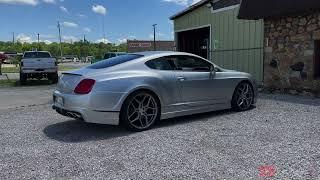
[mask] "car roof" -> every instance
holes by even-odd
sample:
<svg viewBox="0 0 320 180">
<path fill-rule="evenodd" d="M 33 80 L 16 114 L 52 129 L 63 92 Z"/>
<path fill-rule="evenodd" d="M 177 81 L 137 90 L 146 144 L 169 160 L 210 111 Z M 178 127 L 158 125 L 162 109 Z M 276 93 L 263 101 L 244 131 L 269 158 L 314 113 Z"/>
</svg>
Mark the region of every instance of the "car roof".
<svg viewBox="0 0 320 180">
<path fill-rule="evenodd" d="M 38 52 L 42 52 L 49 53 L 49 51 L 25 51 L 25 53 L 29 53 Z"/>
<path fill-rule="evenodd" d="M 166 54 L 171 55 L 190 55 L 197 56 L 189 53 L 182 52 L 170 51 L 145 51 L 143 52 L 138 52 L 132 53 L 130 54 L 134 54 L 146 56 L 162 55 Z"/>
</svg>

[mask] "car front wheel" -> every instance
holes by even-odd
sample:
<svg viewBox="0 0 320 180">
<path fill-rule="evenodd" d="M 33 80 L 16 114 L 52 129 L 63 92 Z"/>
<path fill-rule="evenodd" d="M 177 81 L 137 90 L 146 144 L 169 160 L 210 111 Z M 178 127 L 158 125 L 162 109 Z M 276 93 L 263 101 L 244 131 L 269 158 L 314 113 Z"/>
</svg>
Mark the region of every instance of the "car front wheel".
<svg viewBox="0 0 320 180">
<path fill-rule="evenodd" d="M 152 94 L 146 91 L 140 91 L 132 94 L 128 97 L 124 103 L 123 107 L 121 111 L 120 116 L 121 121 L 126 128 L 133 131 L 143 131 L 151 128 L 160 117 L 160 104 L 158 99 Z"/>
<path fill-rule="evenodd" d="M 246 110 L 250 109 L 253 104 L 254 100 L 254 94 L 252 86 L 247 82 L 242 82 L 236 87 L 232 100 L 232 108 L 237 111 L 246 111 Z"/>
</svg>

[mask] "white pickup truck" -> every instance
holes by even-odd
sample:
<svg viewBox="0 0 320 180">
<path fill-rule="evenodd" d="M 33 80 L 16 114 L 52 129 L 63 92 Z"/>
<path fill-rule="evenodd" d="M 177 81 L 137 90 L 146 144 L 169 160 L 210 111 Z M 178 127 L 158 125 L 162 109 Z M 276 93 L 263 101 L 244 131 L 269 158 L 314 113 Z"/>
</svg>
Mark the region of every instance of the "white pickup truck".
<svg viewBox="0 0 320 180">
<path fill-rule="evenodd" d="M 52 57 L 50 53 L 46 51 L 26 51 L 23 56 L 21 61 L 20 68 L 20 80 L 21 84 L 26 82 L 28 78 L 33 78 L 38 79 L 47 78 L 53 82 L 53 83 L 57 83 L 58 81 L 58 68 L 56 59 Z"/>
</svg>

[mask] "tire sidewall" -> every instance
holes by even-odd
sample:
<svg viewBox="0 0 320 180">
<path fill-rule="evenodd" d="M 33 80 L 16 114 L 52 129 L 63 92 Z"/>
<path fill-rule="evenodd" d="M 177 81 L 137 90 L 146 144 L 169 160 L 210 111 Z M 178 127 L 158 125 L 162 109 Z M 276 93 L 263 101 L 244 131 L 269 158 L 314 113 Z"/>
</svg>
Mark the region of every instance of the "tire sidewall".
<svg viewBox="0 0 320 180">
<path fill-rule="evenodd" d="M 250 83 L 246 82 L 242 82 L 238 84 L 234 91 L 231 103 L 232 108 L 237 111 L 244 111 L 248 110 L 252 107 L 254 100 L 254 94 L 252 99 L 251 102 L 251 103 L 249 107 L 245 109 L 241 109 L 237 104 L 238 97 L 237 97 L 236 93 L 238 89 L 241 85 L 248 84 L 252 92 L 253 93 L 254 93 L 253 90 L 253 89 Z"/>
<path fill-rule="evenodd" d="M 161 112 L 161 108 L 160 103 L 157 97 L 151 93 L 150 93 L 147 91 L 137 91 L 135 92 L 134 92 L 127 97 L 122 106 L 120 113 L 120 125 L 124 126 L 126 128 L 131 131 L 134 131 L 139 132 L 147 130 L 153 127 L 155 123 L 159 121 L 160 119 Z M 142 93 L 148 94 L 154 98 L 157 104 L 158 109 L 156 118 L 155 119 L 147 128 L 139 129 L 130 124 L 130 123 L 127 117 L 127 113 L 130 102 L 134 99 L 133 98 Z"/>
</svg>

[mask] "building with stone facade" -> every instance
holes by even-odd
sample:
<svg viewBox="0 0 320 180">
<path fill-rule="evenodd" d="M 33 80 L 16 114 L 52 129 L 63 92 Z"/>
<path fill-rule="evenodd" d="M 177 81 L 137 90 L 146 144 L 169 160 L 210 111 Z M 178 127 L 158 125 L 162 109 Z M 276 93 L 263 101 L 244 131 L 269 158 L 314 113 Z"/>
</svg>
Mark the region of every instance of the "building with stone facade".
<svg viewBox="0 0 320 180">
<path fill-rule="evenodd" d="M 264 86 L 279 89 L 291 89 L 300 91 L 305 90 L 320 94 L 320 0 L 242 0 L 238 16 L 239 19 L 253 20 L 264 19 Z"/>
</svg>

